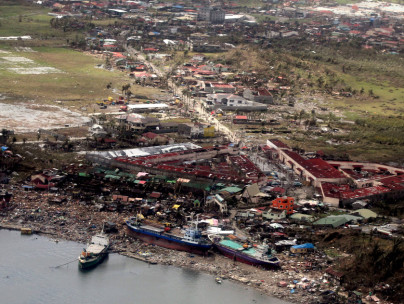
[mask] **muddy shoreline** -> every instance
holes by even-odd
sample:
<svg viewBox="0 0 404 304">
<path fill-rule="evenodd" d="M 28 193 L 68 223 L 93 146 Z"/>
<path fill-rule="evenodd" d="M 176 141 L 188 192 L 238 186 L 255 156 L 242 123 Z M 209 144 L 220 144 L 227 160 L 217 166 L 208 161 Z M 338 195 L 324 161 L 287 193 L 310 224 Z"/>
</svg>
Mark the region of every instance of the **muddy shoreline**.
<svg viewBox="0 0 404 304">
<path fill-rule="evenodd" d="M 319 281 L 323 273 L 312 270 L 308 272 L 304 270 L 304 257 L 290 257 L 285 254 L 279 254 L 283 269 L 274 271 L 260 269 L 256 267 L 233 261 L 217 253 L 213 252 L 206 257 L 168 249 L 144 243 L 130 236 L 123 220 L 130 215 L 111 212 L 93 212 L 90 207 L 75 200 L 69 200 L 62 205 L 52 205 L 46 202 L 54 194 L 46 193 L 26 192 L 18 190 L 14 192 L 12 210 L 4 211 L 0 217 L 0 228 L 19 230 L 23 227 L 30 227 L 34 233 L 43 235 L 55 240 L 66 240 L 85 243 L 96 233 L 101 229 L 101 222 L 110 221 L 117 223 L 118 232 L 109 234 L 112 244 L 112 251 L 136 259 L 152 264 L 160 264 L 186 268 L 207 273 L 212 275 L 244 284 L 254 288 L 267 295 L 294 303 L 315 303 L 318 298 L 318 292 L 311 293 L 303 289 L 295 289 L 296 293 L 291 293 L 289 288 L 277 286 L 280 281 L 291 282 L 305 278 L 309 281 L 314 280 Z"/>
</svg>

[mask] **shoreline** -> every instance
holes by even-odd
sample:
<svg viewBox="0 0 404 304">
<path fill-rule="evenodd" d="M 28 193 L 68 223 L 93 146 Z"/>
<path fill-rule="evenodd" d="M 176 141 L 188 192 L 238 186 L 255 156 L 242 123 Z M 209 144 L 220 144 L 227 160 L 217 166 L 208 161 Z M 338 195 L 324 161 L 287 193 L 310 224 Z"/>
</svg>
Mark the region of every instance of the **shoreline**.
<svg viewBox="0 0 404 304">
<path fill-rule="evenodd" d="M 191 254 L 187 252 L 172 250 L 145 243 L 129 236 L 124 233 L 122 238 L 113 238 L 112 253 L 117 253 L 129 258 L 133 258 L 146 263 L 171 266 L 188 269 L 205 273 L 241 284 L 255 289 L 267 296 L 276 298 L 280 300 L 298 304 L 310 303 L 319 298 L 314 295 L 307 292 L 299 292 L 291 294 L 289 289 L 278 287 L 279 281 L 289 281 L 292 274 L 284 269 L 276 270 L 265 270 L 239 262 L 235 262 L 215 252 L 211 253 L 207 257 Z M 29 226 L 32 228 L 32 234 L 36 234 L 44 236 L 54 241 L 61 240 L 71 241 L 81 243 L 85 243 L 85 239 L 70 237 L 65 237 L 54 231 L 45 230 L 40 227 L 33 228 L 33 223 L 27 223 L 24 225 L 7 221 L 4 218 L 0 223 L 0 229 L 13 230 L 20 230 Z M 117 236 L 116 234 L 108 234 L 112 237 Z"/>
</svg>

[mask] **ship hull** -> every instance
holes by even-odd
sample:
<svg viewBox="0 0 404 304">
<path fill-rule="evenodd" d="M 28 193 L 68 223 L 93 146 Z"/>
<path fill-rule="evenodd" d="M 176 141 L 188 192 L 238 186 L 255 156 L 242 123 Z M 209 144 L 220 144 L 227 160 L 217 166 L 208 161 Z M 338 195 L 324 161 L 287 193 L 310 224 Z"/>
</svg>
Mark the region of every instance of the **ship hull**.
<svg viewBox="0 0 404 304">
<path fill-rule="evenodd" d="M 279 262 L 280 261 L 275 258 L 273 262 L 261 260 L 248 255 L 218 244 L 215 244 L 215 246 L 220 253 L 221 253 L 228 258 L 233 260 L 234 261 L 241 262 L 250 265 L 267 269 L 277 269 L 280 267 Z"/>
<path fill-rule="evenodd" d="M 79 258 L 79 268 L 82 269 L 87 269 L 92 268 L 96 266 L 101 263 L 104 259 L 106 257 L 107 253 L 105 252 L 106 253 L 101 253 L 95 258 L 91 260 L 81 261 Z"/>
<path fill-rule="evenodd" d="M 207 254 L 205 253 L 213 246 L 210 244 L 198 244 L 188 243 L 179 239 L 174 239 L 167 235 L 163 234 L 155 234 L 151 232 L 138 229 L 128 226 L 130 233 L 135 237 L 147 243 L 174 250 L 183 251 L 203 255 Z"/>
</svg>

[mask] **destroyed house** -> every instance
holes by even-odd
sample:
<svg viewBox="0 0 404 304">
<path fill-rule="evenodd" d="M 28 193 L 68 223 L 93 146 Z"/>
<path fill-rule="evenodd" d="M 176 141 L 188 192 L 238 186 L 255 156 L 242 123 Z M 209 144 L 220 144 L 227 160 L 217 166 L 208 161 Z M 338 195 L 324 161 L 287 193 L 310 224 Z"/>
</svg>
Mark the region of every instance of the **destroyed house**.
<svg viewBox="0 0 404 304">
<path fill-rule="evenodd" d="M 222 52 L 223 50 L 221 46 L 220 45 L 204 44 L 195 44 L 197 45 L 193 45 L 193 51 L 196 52 L 201 52 L 205 53 L 214 52 Z"/>
<path fill-rule="evenodd" d="M 205 82 L 203 86 L 204 87 L 204 91 L 208 93 L 220 93 L 218 92 L 225 93 L 234 93 L 236 92 L 236 88 L 233 85 L 224 83 L 212 82 Z"/>
<path fill-rule="evenodd" d="M 152 132 L 159 133 L 173 133 L 178 132 L 178 123 L 172 122 L 168 122 L 164 123 L 160 123 L 158 128 L 154 131 Z"/>
<path fill-rule="evenodd" d="M 214 137 L 215 133 L 214 127 L 209 125 L 194 123 L 196 124 L 188 123 L 182 123 L 178 125 L 178 134 L 182 136 L 184 136 L 188 138 L 199 138 Z"/>
<path fill-rule="evenodd" d="M 290 249 L 291 253 L 305 253 L 313 251 L 315 248 L 313 244 L 311 243 L 304 243 L 306 244 L 296 245 L 292 246 Z"/>
<path fill-rule="evenodd" d="M 328 267 L 325 272 L 327 277 L 328 278 L 330 282 L 332 282 L 337 285 L 341 285 L 344 281 L 344 273 L 335 270 L 331 267 Z"/>
<path fill-rule="evenodd" d="M 274 209 L 270 209 L 262 213 L 262 217 L 268 220 L 278 220 L 286 218 L 286 210 Z"/>
<path fill-rule="evenodd" d="M 244 90 L 243 95 L 244 98 L 255 101 L 256 102 L 267 104 L 273 104 L 273 97 L 271 93 L 266 89 L 265 88 L 261 88 L 259 89 L 254 90 L 252 89 L 248 89 Z"/>
<path fill-rule="evenodd" d="M 31 176 L 31 183 L 35 188 L 42 189 L 49 189 L 56 186 L 58 182 L 60 182 L 64 177 L 62 176 L 52 175 L 45 173 L 39 173 L 41 174 L 36 174 Z"/>
<path fill-rule="evenodd" d="M 132 114 L 127 114 L 129 115 L 124 115 L 125 119 L 121 120 L 126 124 L 127 128 L 127 130 L 130 130 L 134 132 L 139 132 L 139 133 L 143 132 L 152 131 L 156 130 L 159 125 L 159 119 L 152 117 L 144 117 L 140 115 Z"/>
</svg>

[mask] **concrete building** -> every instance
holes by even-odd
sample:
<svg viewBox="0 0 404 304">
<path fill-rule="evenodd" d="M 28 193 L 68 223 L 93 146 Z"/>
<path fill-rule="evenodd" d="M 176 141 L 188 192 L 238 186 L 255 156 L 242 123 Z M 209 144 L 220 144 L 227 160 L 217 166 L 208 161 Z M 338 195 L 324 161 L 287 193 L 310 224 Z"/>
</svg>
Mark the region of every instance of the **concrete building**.
<svg viewBox="0 0 404 304">
<path fill-rule="evenodd" d="M 307 182 L 320 189 L 324 203 L 342 207 L 353 204 L 355 201 L 365 199 L 371 201 L 377 200 L 398 199 L 404 197 L 404 169 L 375 163 L 366 163 L 343 161 L 326 161 L 320 158 L 306 159 L 294 151 L 281 141 L 277 140 L 267 140 L 267 146 L 275 152 L 271 154 L 273 159 L 278 159 L 282 163 L 290 168 L 298 175 Z"/>
<path fill-rule="evenodd" d="M 125 124 L 127 129 L 132 131 L 136 133 L 142 133 L 148 131 L 156 130 L 157 127 L 158 129 L 159 123 L 159 119 L 151 117 L 144 117 L 138 114 L 133 113 L 131 114 L 126 114 L 119 117 L 121 124 Z"/>
<path fill-rule="evenodd" d="M 201 88 L 207 93 L 234 93 L 236 92 L 236 88 L 233 85 L 224 83 L 214 82 L 205 82 L 201 83 Z"/>
<path fill-rule="evenodd" d="M 225 13 L 221 8 L 217 7 L 204 7 L 199 9 L 198 14 L 198 20 L 201 21 L 207 21 L 213 24 L 219 24 L 224 23 L 225 19 Z"/>
<path fill-rule="evenodd" d="M 169 106 L 166 104 L 162 103 L 158 103 L 156 104 L 139 104 L 127 105 L 128 111 L 131 112 L 135 113 L 142 112 L 151 112 L 164 111 L 169 109 Z"/>
<path fill-rule="evenodd" d="M 272 201 L 272 207 L 279 210 L 285 210 L 287 215 L 293 214 L 294 204 L 294 198 L 292 197 L 279 197 Z"/>
<path fill-rule="evenodd" d="M 249 89 L 244 90 L 243 95 L 244 98 L 255 101 L 256 102 L 267 104 L 272 104 L 274 103 L 272 94 L 266 89 L 264 88 L 263 88 L 255 90 Z"/>
<path fill-rule="evenodd" d="M 267 105 L 248 100 L 241 96 L 232 94 L 223 94 L 211 94 L 207 95 L 207 99 L 206 102 L 209 108 L 214 109 L 230 110 L 235 111 L 235 110 L 250 111 L 267 111 Z"/>
<path fill-rule="evenodd" d="M 269 220 L 278 220 L 286 218 L 286 210 L 272 209 L 269 210 L 264 212 L 263 211 L 262 216 L 263 218 Z"/>
<path fill-rule="evenodd" d="M 341 172 L 325 161 L 319 158 L 311 159 L 306 159 L 301 156 L 297 153 L 293 151 L 285 149 L 278 149 L 278 154 L 279 160 L 284 164 L 289 167 L 301 178 L 305 180 L 314 186 L 319 187 L 322 182 L 338 183 L 340 184 L 347 183 L 349 179 Z"/>
<path fill-rule="evenodd" d="M 184 136 L 188 138 L 201 138 L 214 137 L 215 135 L 215 130 L 214 126 L 201 124 L 186 123 L 182 123 L 178 125 L 178 134 Z"/>
</svg>

